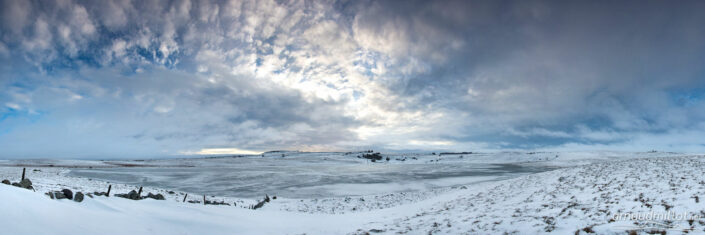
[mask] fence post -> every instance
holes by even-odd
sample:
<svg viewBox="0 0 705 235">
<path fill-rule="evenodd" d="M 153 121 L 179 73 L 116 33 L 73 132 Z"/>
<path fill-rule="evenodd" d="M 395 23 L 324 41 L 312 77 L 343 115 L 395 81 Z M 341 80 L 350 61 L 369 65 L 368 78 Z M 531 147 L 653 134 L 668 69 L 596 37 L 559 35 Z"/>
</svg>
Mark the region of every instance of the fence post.
<svg viewBox="0 0 705 235">
<path fill-rule="evenodd" d="M 106 196 L 109 197 L 111 189 L 111 185 L 109 185 L 109 188 L 108 188 Z"/>
<path fill-rule="evenodd" d="M 203 202 L 205 206 L 206 204 L 206 197 L 207 196 L 203 195 Z"/>
<path fill-rule="evenodd" d="M 185 194 L 185 195 L 182 202 L 185 202 L 186 198 L 187 198 L 188 194 Z"/>
<path fill-rule="evenodd" d="M 25 178 L 25 174 L 26 168 L 23 168 L 22 177 L 21 175 L 21 180 L 24 180 Z"/>
<path fill-rule="evenodd" d="M 143 189 L 142 185 L 139 189 L 138 196 L 139 198 L 141 195 L 141 193 Z"/>
</svg>

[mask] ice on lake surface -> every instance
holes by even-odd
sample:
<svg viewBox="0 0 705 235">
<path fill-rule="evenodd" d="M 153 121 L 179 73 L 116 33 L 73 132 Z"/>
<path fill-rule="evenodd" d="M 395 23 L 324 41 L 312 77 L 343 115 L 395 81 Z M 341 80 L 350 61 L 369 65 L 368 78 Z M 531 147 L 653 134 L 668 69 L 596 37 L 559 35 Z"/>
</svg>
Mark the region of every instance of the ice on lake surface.
<svg viewBox="0 0 705 235">
<path fill-rule="evenodd" d="M 157 167 L 101 168 L 71 170 L 70 175 L 130 184 L 158 187 L 200 194 L 246 198 L 258 198 L 266 194 L 292 198 L 311 198 L 381 194 L 395 192 L 421 191 L 435 188 L 462 185 L 484 181 L 504 179 L 553 169 L 545 166 L 522 164 L 487 164 L 468 161 L 429 161 L 439 157 L 420 158 L 416 161 L 409 158 L 403 162 L 394 159 L 389 162 L 373 163 L 350 156 L 341 156 L 312 155 L 295 157 L 251 157 L 171 160 L 160 160 L 146 163 Z M 176 166 L 172 165 L 175 161 L 180 161 Z"/>
</svg>

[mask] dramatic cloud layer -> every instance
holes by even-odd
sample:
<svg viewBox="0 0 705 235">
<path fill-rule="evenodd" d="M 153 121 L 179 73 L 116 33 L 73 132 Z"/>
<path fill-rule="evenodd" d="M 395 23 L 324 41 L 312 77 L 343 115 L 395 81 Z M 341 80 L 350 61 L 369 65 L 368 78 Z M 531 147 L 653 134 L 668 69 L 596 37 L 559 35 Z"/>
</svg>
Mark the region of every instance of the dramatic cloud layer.
<svg viewBox="0 0 705 235">
<path fill-rule="evenodd" d="M 1 0 L 0 31 L 0 157 L 122 157 L 159 156 L 175 154 L 282 149 L 319 150 L 377 149 L 396 150 L 558 149 L 593 149 L 705 151 L 705 43 L 705 2 L 623 1 L 250 1 L 129 1 L 49 1 Z"/>
</svg>

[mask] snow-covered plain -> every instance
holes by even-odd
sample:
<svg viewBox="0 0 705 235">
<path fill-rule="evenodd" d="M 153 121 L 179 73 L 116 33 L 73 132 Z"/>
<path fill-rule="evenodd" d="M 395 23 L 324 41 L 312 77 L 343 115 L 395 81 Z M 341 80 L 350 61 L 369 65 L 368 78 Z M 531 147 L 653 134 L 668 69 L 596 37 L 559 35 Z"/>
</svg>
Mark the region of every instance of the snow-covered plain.
<svg viewBox="0 0 705 235">
<path fill-rule="evenodd" d="M 110 183 L 113 193 L 122 193 L 138 188 L 137 184 L 126 184 L 75 176 L 69 173 L 77 167 L 89 171 L 97 168 L 152 167 L 206 167 L 248 158 L 247 163 L 272 164 L 261 159 L 280 157 L 280 153 L 262 157 L 129 161 L 68 161 L 62 160 L 0 161 L 0 178 L 18 182 L 22 167 L 27 167 L 27 177 L 32 180 L 36 192 L 0 184 L 0 226 L 6 234 L 66 234 L 70 233 L 133 234 L 360 234 L 368 233 L 451 234 L 530 234 L 543 233 L 566 234 L 595 232 L 601 234 L 620 234 L 633 230 L 638 233 L 662 232 L 675 233 L 705 233 L 705 220 L 690 221 L 682 220 L 659 221 L 657 225 L 649 221 L 614 220 L 615 215 L 621 213 L 684 213 L 705 217 L 705 202 L 699 202 L 705 195 L 705 156 L 670 153 L 627 153 L 605 152 L 571 153 L 501 153 L 451 155 L 411 154 L 390 154 L 391 159 L 407 159 L 378 163 L 369 163 L 350 154 L 330 153 L 291 153 L 282 159 L 293 162 L 312 161 L 323 166 L 355 164 L 375 164 L 441 167 L 445 164 L 495 163 L 542 167 L 562 167 L 539 173 L 516 174 L 499 178 L 485 175 L 460 178 L 455 182 L 410 191 L 390 189 L 385 191 L 388 184 L 367 186 L 381 190 L 363 195 L 335 195 L 328 197 L 288 198 L 279 197 L 258 210 L 246 209 L 258 199 L 218 195 L 208 196 L 208 200 L 229 202 L 231 206 L 202 205 L 181 202 L 186 192 L 164 187 L 145 187 L 144 192 L 163 193 L 168 199 L 164 201 L 150 200 L 135 201 L 114 197 L 89 197 L 81 203 L 51 200 L 42 193 L 65 188 L 84 192 L 105 191 Z M 358 187 L 365 184 L 335 185 L 340 188 Z M 203 196 L 190 193 L 189 200 L 201 200 Z"/>
<path fill-rule="evenodd" d="M 326 153 L 288 153 L 285 157 L 273 156 L 226 157 L 203 159 L 184 159 L 135 162 L 149 167 L 98 167 L 90 169 L 73 169 L 68 175 L 73 176 L 100 179 L 136 185 L 144 185 L 209 195 L 218 195 L 243 198 L 259 198 L 267 194 L 299 199 L 346 196 L 357 196 L 401 192 L 420 192 L 438 188 L 458 186 L 474 182 L 511 178 L 520 175 L 546 171 L 555 167 L 532 164 L 502 163 L 491 164 L 481 163 L 469 159 L 477 156 L 449 155 L 442 156 L 426 155 L 405 156 L 399 155 L 385 156 L 384 160 L 373 163 L 365 159 L 357 158 L 355 154 Z"/>
</svg>

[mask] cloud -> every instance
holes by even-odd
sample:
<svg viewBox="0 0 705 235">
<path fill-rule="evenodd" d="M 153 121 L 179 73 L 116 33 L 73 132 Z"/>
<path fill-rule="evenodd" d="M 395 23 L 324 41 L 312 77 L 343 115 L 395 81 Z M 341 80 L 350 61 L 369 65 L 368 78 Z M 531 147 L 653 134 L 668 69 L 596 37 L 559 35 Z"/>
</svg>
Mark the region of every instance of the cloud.
<svg viewBox="0 0 705 235">
<path fill-rule="evenodd" d="M 699 25 L 705 19 L 700 2 L 684 2 L 677 5 L 661 2 L 523 2 L 413 1 L 404 3 L 389 1 L 143 1 L 113 0 L 100 3 L 68 0 L 59 2 L 3 1 L 0 28 L 0 89 L 0 104 L 0 148 L 7 149 L 0 157 L 47 157 L 148 156 L 198 152 L 205 149 L 240 149 L 247 152 L 274 149 L 343 150 L 359 148 L 402 149 L 445 149 L 450 150 L 524 148 L 594 148 L 642 149 L 650 146 L 677 149 L 679 140 L 686 149 L 698 149 L 698 142 L 678 139 L 678 135 L 696 137 L 703 133 L 689 131 L 702 126 L 705 119 L 703 67 L 705 30 Z M 672 140 L 667 142 L 652 141 L 660 137 Z"/>
<path fill-rule="evenodd" d="M 613 133 L 621 136 L 609 138 L 613 145 L 645 134 L 677 129 L 687 129 L 703 123 L 694 108 L 674 106 L 668 91 L 704 86 L 702 80 L 696 79 L 703 71 L 695 63 L 703 51 L 703 46 L 692 39 L 704 37 L 702 30 L 696 30 L 694 19 L 702 19 L 703 15 L 683 6 L 668 6 L 651 2 L 607 7 L 601 4 L 512 3 L 507 6 L 469 3 L 461 4 L 452 1 L 443 6 L 420 2 L 419 8 L 393 5 L 371 4 L 378 8 L 365 13 L 373 16 L 356 21 L 358 37 L 371 48 L 390 56 L 386 70 L 389 90 L 399 96 L 399 103 L 424 113 L 445 112 L 450 115 L 466 114 L 473 117 L 464 122 L 456 123 L 454 127 L 466 129 L 467 133 L 453 138 L 480 141 L 488 141 L 505 146 L 540 147 L 572 142 L 582 143 L 598 137 L 594 135 L 581 136 L 581 127 L 590 126 L 593 133 Z M 532 130 L 531 135 L 552 138 L 526 138 L 526 131 L 505 132 L 516 128 Z M 626 19 L 620 9 L 629 5 Z M 662 22 L 669 22 L 683 27 L 668 27 Z M 470 12 L 463 15 L 453 15 L 453 11 Z M 473 12 L 482 9 L 486 14 Z M 680 17 L 670 18 L 677 12 Z M 375 10 L 386 14 L 374 14 Z"/>
</svg>

